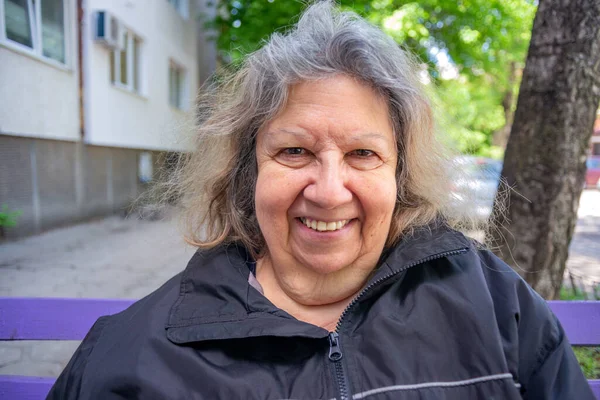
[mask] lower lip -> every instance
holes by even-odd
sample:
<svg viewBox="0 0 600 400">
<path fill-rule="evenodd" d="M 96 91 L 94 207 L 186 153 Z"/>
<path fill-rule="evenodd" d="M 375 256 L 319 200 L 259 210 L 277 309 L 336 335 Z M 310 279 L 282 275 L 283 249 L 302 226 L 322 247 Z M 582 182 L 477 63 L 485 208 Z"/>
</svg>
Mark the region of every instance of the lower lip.
<svg viewBox="0 0 600 400">
<path fill-rule="evenodd" d="M 310 235 L 311 238 L 315 238 L 320 240 L 333 239 L 337 238 L 345 234 L 354 225 L 357 220 L 355 219 L 350 220 L 346 225 L 339 229 L 334 231 L 318 231 L 308 227 L 296 217 L 295 221 L 299 226 L 302 233 L 306 235 Z"/>
</svg>

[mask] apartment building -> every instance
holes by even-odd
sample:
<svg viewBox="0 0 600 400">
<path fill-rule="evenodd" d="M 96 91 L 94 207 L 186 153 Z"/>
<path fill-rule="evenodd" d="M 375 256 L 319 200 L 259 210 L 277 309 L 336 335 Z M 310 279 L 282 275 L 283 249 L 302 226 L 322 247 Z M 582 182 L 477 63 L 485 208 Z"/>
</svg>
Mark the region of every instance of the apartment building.
<svg viewBox="0 0 600 400">
<path fill-rule="evenodd" d="M 213 44 L 206 39 L 200 15 L 210 15 L 210 3 L 200 0 L 0 0 L 0 204 L 21 212 L 17 226 L 3 231 L 8 238 L 32 234 L 53 227 L 119 211 L 128 206 L 154 176 L 157 168 L 166 154 L 187 150 L 181 133 L 193 114 L 194 100 L 201 82 L 214 70 L 216 54 Z"/>
</svg>

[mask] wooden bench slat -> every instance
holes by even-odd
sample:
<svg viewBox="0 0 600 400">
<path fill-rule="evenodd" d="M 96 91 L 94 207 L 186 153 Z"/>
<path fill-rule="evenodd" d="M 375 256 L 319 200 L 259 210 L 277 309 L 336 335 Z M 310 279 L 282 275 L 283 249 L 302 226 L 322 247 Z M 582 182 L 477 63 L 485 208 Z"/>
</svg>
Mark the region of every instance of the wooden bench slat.
<svg viewBox="0 0 600 400">
<path fill-rule="evenodd" d="M 588 380 L 589 383 L 593 393 L 595 396 L 597 400 L 600 400 L 600 380 Z"/>
<path fill-rule="evenodd" d="M 18 376 L 0 376 L 0 400 L 41 400 L 45 399 L 56 379 L 52 377 L 40 377 Z"/>
<path fill-rule="evenodd" d="M 600 301 L 549 301 L 548 304 L 561 323 L 571 344 L 578 346 L 596 346 L 600 345 Z"/>
<path fill-rule="evenodd" d="M 0 340 L 81 340 L 93 324 L 100 316 L 118 313 L 132 304 L 136 300 L 110 299 L 36 298 L 0 298 Z M 572 345 L 600 345 L 600 308 L 600 302 L 572 301 L 549 301 L 549 305 L 561 322 Z"/>
<path fill-rule="evenodd" d="M 117 299 L 87 299 L 65 298 L 14 298 L 0 297 L 0 340 L 82 340 L 99 316 L 115 314 L 123 310 L 135 302 L 135 300 Z"/>
<path fill-rule="evenodd" d="M 40 400 L 45 399 L 56 379 L 48 377 L 9 376 L 0 376 L 0 400 L 12 400 L 16 399 L 23 400 Z M 588 380 L 593 393 L 598 400 L 600 400 L 600 380 Z"/>
</svg>

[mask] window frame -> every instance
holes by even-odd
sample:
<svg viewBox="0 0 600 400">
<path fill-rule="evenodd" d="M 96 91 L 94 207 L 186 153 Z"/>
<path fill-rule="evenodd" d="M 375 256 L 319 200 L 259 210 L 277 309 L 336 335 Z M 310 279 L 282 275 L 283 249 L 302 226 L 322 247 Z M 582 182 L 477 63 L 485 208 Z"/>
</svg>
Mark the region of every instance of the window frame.
<svg viewBox="0 0 600 400">
<path fill-rule="evenodd" d="M 168 77 L 168 103 L 170 107 L 176 110 L 182 111 L 186 111 L 188 108 L 188 99 L 187 101 L 188 93 L 187 89 L 188 75 L 187 70 L 182 64 L 171 59 L 169 60 Z M 172 88 L 171 71 L 175 71 L 179 75 L 178 80 L 179 87 L 177 91 L 178 93 L 177 104 L 173 104 L 172 99 Z"/>
<path fill-rule="evenodd" d="M 26 0 L 29 13 L 29 29 L 32 40 L 32 47 L 27 46 L 12 40 L 7 37 L 5 18 L 5 0 L 0 0 L 0 45 L 16 51 L 62 69 L 72 69 L 72 49 L 71 36 L 73 25 L 71 20 L 72 8 L 72 0 L 61 0 L 63 5 L 63 22 L 64 62 L 59 61 L 43 54 L 42 22 L 41 5 L 42 0 Z"/>
<path fill-rule="evenodd" d="M 117 49 L 109 50 L 113 55 L 109 58 L 109 71 L 109 79 L 112 85 L 116 87 L 138 95 L 143 95 L 142 84 L 142 69 L 143 39 L 129 28 L 123 27 L 121 33 L 126 35 L 124 46 L 124 50 Z M 127 75 L 126 82 L 128 83 L 123 83 L 121 79 L 121 52 L 126 50 L 126 71 Z M 134 49 L 137 43 L 137 51 Z"/>
<path fill-rule="evenodd" d="M 184 20 L 188 20 L 189 18 L 189 1 L 187 0 L 166 0 Z"/>
</svg>

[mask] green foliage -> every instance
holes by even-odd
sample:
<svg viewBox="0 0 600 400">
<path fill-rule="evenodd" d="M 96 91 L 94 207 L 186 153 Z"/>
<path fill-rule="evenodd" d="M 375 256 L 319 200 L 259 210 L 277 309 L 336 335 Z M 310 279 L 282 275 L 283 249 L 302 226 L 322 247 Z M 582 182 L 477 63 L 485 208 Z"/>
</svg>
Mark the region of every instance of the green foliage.
<svg viewBox="0 0 600 400">
<path fill-rule="evenodd" d="M 576 290 L 575 292 L 571 289 L 563 286 L 560 290 L 559 297 L 560 300 L 586 300 L 584 295 L 583 294 L 580 290 Z"/>
<path fill-rule="evenodd" d="M 519 83 L 518 74 L 523 67 L 535 10 L 533 2 L 525 0 L 464 0 L 460 1 L 428 0 L 417 2 L 383 0 L 379 3 L 400 5 L 391 15 L 382 15 L 379 23 L 387 33 L 417 54 L 430 65 L 431 76 L 438 84 L 439 104 L 444 123 L 441 130 L 454 140 L 456 148 L 464 153 L 500 158 L 503 150 L 492 146 L 491 139 L 494 132 L 500 129 L 507 123 L 503 102 L 508 95 L 515 98 Z M 511 110 L 516 105 L 510 103 Z"/>
<path fill-rule="evenodd" d="M 536 0 L 422 0 L 418 1 L 396 0 L 338 0 L 342 8 L 354 10 L 382 29 L 404 47 L 415 53 L 428 68 L 432 82 L 437 88 L 436 100 L 442 120 L 439 128 L 453 139 L 458 150 L 468 153 L 499 157 L 503 150 L 491 146 L 491 136 L 506 123 L 503 101 L 511 95 L 515 100 L 519 82 L 519 71 L 523 68 L 536 6 Z M 275 31 L 284 31 L 290 28 L 309 2 L 290 0 L 219 0 L 217 18 L 209 24 L 218 32 L 217 42 L 221 63 L 235 62 L 256 49 Z M 514 108 L 515 104 L 508 104 L 508 108 Z"/>
<path fill-rule="evenodd" d="M 12 227 L 16 226 L 18 218 L 23 212 L 19 210 L 14 211 L 10 211 L 7 205 L 2 205 L 0 213 L 0 227 Z"/>
<path fill-rule="evenodd" d="M 600 379 L 600 347 L 574 347 L 573 349 L 576 357 L 578 360 L 584 374 L 587 379 Z"/>
<path fill-rule="evenodd" d="M 297 0 L 218 0 L 217 4 L 218 12 L 215 20 L 208 23 L 208 27 L 215 29 L 218 34 L 217 41 L 217 47 L 220 52 L 221 62 L 227 63 L 238 60 L 244 56 L 258 49 L 269 36 L 276 31 L 284 32 L 298 20 L 300 14 L 309 3 Z M 348 7 L 364 15 L 369 8 L 370 0 L 346 1 L 339 2 L 348 9 Z"/>
<path fill-rule="evenodd" d="M 498 158 L 498 152 L 502 153 L 501 149 L 493 148 L 491 144 L 491 133 L 503 127 L 505 123 L 504 111 L 501 104 L 497 103 L 492 97 L 487 94 L 487 89 L 482 86 L 475 85 L 465 79 L 456 79 L 442 82 L 434 93 L 440 113 L 438 119 L 441 123 L 440 130 L 449 137 L 460 152 L 467 154 L 474 154 L 491 157 Z"/>
</svg>

